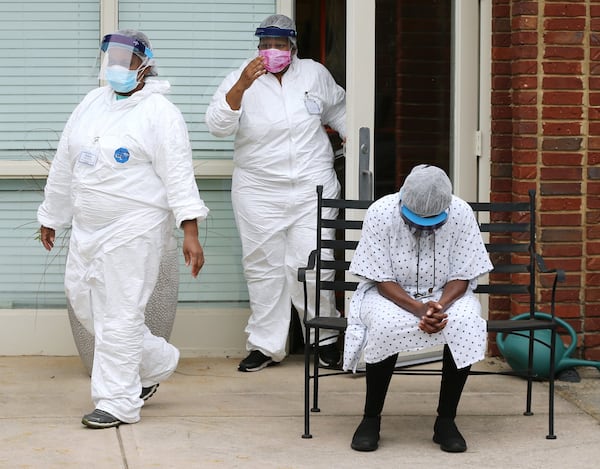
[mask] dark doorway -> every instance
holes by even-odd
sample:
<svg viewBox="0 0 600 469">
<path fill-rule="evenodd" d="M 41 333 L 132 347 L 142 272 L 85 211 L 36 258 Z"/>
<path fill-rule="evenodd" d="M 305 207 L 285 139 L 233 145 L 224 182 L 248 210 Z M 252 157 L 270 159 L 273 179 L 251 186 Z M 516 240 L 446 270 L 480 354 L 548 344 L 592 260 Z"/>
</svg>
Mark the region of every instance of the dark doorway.
<svg viewBox="0 0 600 469">
<path fill-rule="evenodd" d="M 374 143 L 374 183 L 375 198 L 397 191 L 411 168 L 420 163 L 434 164 L 448 171 L 450 166 L 451 130 L 451 88 L 452 0 L 376 0 L 375 58 L 375 128 L 373 133 Z M 346 0 L 296 0 L 296 20 L 298 31 L 299 56 L 319 61 L 327 67 L 340 85 L 346 87 Z M 343 161 L 337 161 L 338 175 L 343 184 Z"/>
<path fill-rule="evenodd" d="M 398 191 L 405 177 L 417 163 L 433 164 L 449 171 L 451 140 L 451 89 L 452 0 L 376 0 L 375 23 L 375 127 L 373 132 L 374 146 L 374 198 Z M 346 88 L 346 0 L 296 0 L 296 22 L 298 33 L 298 56 L 315 60 L 325 65 L 342 87 Z M 303 344 L 301 324 L 293 310 L 290 335 L 290 351 L 299 353 Z M 345 161 L 342 155 L 339 137 L 333 131 L 330 135 L 336 156 L 336 171 L 343 188 L 345 178 Z M 344 297 L 337 300 L 339 310 L 343 313 Z"/>
</svg>

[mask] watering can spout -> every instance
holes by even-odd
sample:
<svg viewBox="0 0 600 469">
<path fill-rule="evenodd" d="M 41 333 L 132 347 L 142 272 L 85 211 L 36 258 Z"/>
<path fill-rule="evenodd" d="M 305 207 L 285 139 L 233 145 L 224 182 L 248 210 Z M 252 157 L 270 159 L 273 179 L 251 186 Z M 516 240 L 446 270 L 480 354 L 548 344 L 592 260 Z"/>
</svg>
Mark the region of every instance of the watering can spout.
<svg viewBox="0 0 600 469">
<path fill-rule="evenodd" d="M 568 358 L 562 358 L 558 364 L 557 368 L 557 372 L 562 370 L 579 366 L 589 366 L 596 367 L 600 372 L 600 361 L 595 361 L 579 359 L 567 357 Z"/>
</svg>

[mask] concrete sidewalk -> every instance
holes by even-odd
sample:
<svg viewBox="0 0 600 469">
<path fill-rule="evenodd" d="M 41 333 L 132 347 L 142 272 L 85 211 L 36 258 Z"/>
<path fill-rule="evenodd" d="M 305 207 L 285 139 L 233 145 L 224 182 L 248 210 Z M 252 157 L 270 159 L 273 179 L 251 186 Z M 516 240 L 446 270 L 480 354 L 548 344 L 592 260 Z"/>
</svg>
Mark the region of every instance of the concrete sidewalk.
<svg viewBox="0 0 600 469">
<path fill-rule="evenodd" d="M 505 376 L 472 376 L 466 385 L 457 422 L 470 447 L 465 454 L 445 454 L 431 440 L 440 377 L 394 376 L 382 420 L 381 448 L 373 453 L 358 453 L 350 449 L 351 437 L 361 417 L 364 395 L 364 378 L 348 375 L 326 378 L 321 383 L 321 413 L 311 415 L 313 439 L 303 439 L 303 357 L 293 355 L 279 365 L 254 373 L 236 372 L 238 359 L 183 359 L 175 375 L 161 386 L 144 408 L 141 423 L 104 430 L 90 430 L 80 424 L 82 415 L 90 411 L 89 380 L 78 357 L 0 357 L 0 468 L 96 468 L 100 469 L 197 468 L 412 468 L 570 468 L 593 469 L 600 465 L 600 373 L 595 369 L 586 369 L 581 383 L 558 383 L 555 426 L 557 440 L 547 440 L 547 383 L 534 383 L 534 416 L 524 417 L 525 380 Z M 497 361 L 489 360 L 478 365 L 479 370 L 501 366 Z"/>
</svg>

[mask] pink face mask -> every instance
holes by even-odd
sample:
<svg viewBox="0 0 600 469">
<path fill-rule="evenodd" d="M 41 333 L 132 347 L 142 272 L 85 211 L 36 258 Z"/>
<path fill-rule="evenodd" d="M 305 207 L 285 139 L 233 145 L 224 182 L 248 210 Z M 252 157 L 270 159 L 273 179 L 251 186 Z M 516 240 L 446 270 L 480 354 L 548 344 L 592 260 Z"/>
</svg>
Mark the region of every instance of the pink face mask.
<svg viewBox="0 0 600 469">
<path fill-rule="evenodd" d="M 264 62 L 265 67 L 269 72 L 273 73 L 277 73 L 281 71 L 287 67 L 291 62 L 291 51 L 287 50 L 269 49 L 264 50 L 259 50 L 259 55 L 265 59 Z"/>
</svg>

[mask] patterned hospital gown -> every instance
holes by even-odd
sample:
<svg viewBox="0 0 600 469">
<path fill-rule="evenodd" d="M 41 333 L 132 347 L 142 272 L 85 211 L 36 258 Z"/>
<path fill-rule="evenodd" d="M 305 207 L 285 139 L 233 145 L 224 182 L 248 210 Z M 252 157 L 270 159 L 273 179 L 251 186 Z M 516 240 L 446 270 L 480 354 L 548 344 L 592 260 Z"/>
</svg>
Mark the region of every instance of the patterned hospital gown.
<svg viewBox="0 0 600 469">
<path fill-rule="evenodd" d="M 367 363 L 377 363 L 398 352 L 415 351 L 442 344 L 447 344 L 458 367 L 463 368 L 484 358 L 486 343 L 486 323 L 481 317 L 480 303 L 473 292 L 478 277 L 493 269 L 472 210 L 466 202 L 453 195 L 447 222 L 436 230 L 418 236 L 416 231 L 405 223 L 400 214 L 400 197 L 397 193 L 380 198 L 368 210 L 364 221 L 362 235 L 349 270 L 363 278 L 351 301 L 344 347 L 344 370 L 355 370 L 362 352 Z M 421 301 L 439 300 L 445 284 L 453 280 L 470 280 L 467 291 L 447 309 L 448 319 L 446 327 L 436 334 L 428 334 L 418 328 L 419 318 L 379 294 L 376 286 L 378 282 L 392 281 L 398 283 L 411 295 L 432 292 L 430 296 Z"/>
</svg>

